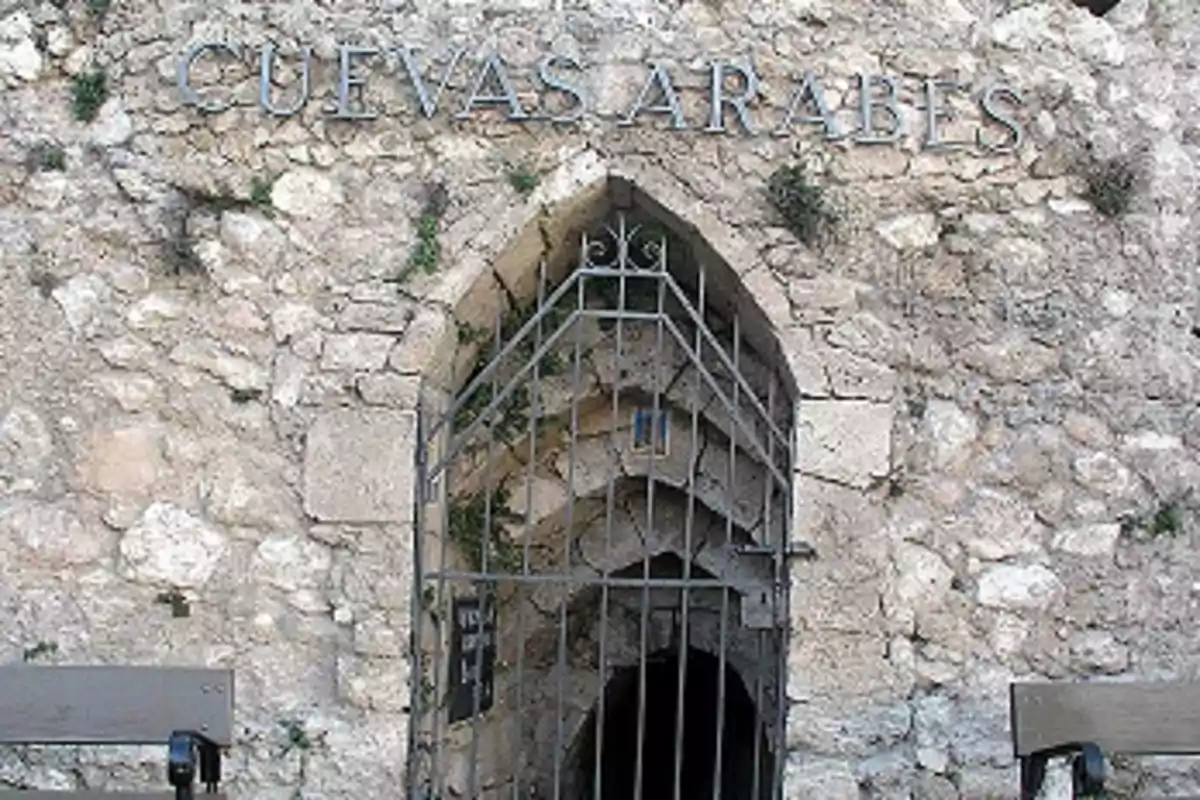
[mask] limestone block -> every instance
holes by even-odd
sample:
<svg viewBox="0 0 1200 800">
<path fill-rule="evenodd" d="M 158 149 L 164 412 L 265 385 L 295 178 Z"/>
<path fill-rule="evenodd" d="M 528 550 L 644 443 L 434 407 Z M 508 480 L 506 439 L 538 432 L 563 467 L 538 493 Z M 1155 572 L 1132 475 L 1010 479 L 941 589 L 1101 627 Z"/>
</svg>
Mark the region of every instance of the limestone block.
<svg viewBox="0 0 1200 800">
<path fill-rule="evenodd" d="M 54 210 L 60 208 L 67 194 L 70 184 L 66 174 L 61 172 L 40 172 L 30 176 L 26 184 L 25 200 L 27 204 L 33 208 L 41 210 Z"/>
<path fill-rule="evenodd" d="M 306 219 L 313 219 L 330 216 L 344 201 L 343 189 L 328 175 L 310 168 L 296 168 L 282 175 L 272 187 L 272 205 L 287 214 Z"/>
<path fill-rule="evenodd" d="M 209 373 L 233 389 L 244 391 L 266 391 L 269 383 L 269 372 L 259 364 L 247 358 L 229 353 L 213 342 L 187 340 L 175 347 L 170 354 L 170 361 Z"/>
<path fill-rule="evenodd" d="M 184 299 L 167 294 L 157 293 L 146 296 L 134 304 L 126 316 L 126 320 L 130 327 L 136 330 L 142 330 L 160 327 L 185 315 L 186 311 Z"/>
<path fill-rule="evenodd" d="M 837 349 L 827 349 L 822 354 L 825 370 L 828 376 L 833 395 L 840 398 L 863 399 L 882 401 L 890 400 L 895 395 L 896 375 L 892 369 L 865 358 Z"/>
<path fill-rule="evenodd" d="M 227 549 L 226 536 L 184 510 L 168 503 L 158 502 L 146 509 L 138 523 L 124 534 L 119 543 L 122 575 L 137 582 L 168 585 L 181 588 L 199 588 L 208 581 Z"/>
<path fill-rule="evenodd" d="M 1016 793 L 1013 787 L 1019 787 L 1019 777 L 1016 767 L 1008 768 L 1000 768 L 989 766 L 970 765 L 959 770 L 959 790 L 961 798 L 971 798 L 971 800 L 1012 800 Z M 1062 800 L 1061 796 L 1056 796 L 1052 800 Z"/>
<path fill-rule="evenodd" d="M 265 582 L 283 591 L 290 592 L 323 587 L 327 581 L 332 562 L 329 548 L 311 539 L 293 535 L 289 536 L 273 536 L 261 542 L 256 549 L 251 568 Z"/>
<path fill-rule="evenodd" d="M 396 788 L 404 785 L 408 732 L 411 718 L 405 713 L 376 713 L 366 715 L 356 714 L 346 720 L 317 717 L 309 719 L 316 729 L 323 732 L 323 746 L 308 754 L 306 777 L 303 791 L 316 797 L 396 797 L 403 793 Z"/>
<path fill-rule="evenodd" d="M 279 353 L 275 361 L 273 372 L 272 400 L 285 408 L 294 407 L 299 401 L 303 393 L 304 386 L 309 374 L 309 363 L 285 351 Z"/>
<path fill-rule="evenodd" d="M 1036 521 L 1032 510 L 1018 497 L 1002 491 L 989 489 L 980 489 L 973 493 L 968 514 L 954 526 L 955 533 L 971 556 L 984 560 L 997 561 L 1013 556 L 1038 552 L 1041 547 L 1041 527 Z"/>
<path fill-rule="evenodd" d="M 92 143 L 99 147 L 115 147 L 128 141 L 133 134 L 134 130 L 132 119 L 125 109 L 124 105 L 119 97 L 112 97 L 99 109 L 96 120 L 90 125 L 89 136 Z"/>
<path fill-rule="evenodd" d="M 135 498 L 145 496 L 153 489 L 163 464 L 161 439 L 154 431 L 142 426 L 94 431 L 89 438 L 83 461 L 80 467 L 80 477 L 86 487 L 94 492 L 119 498 Z"/>
<path fill-rule="evenodd" d="M 801 397 L 824 398 L 830 396 L 829 381 L 824 369 L 823 361 L 814 348 L 812 332 L 808 329 L 801 327 L 783 329 L 779 334 L 784 354 Z"/>
<path fill-rule="evenodd" d="M 344 654 L 337 658 L 338 687 L 342 699 L 357 707 L 368 710 L 398 712 L 405 711 L 409 703 L 409 661 L 404 658 L 373 658 Z"/>
<path fill-rule="evenodd" d="M 316 421 L 307 434 L 305 458 L 304 507 L 309 514 L 321 521 L 337 522 L 403 521 L 412 519 L 415 460 L 415 415 L 411 412 L 376 409 L 347 409 L 328 411 Z"/>
<path fill-rule="evenodd" d="M 906 607 L 924 610 L 940 607 L 951 588 L 955 573 L 938 554 L 920 545 L 907 542 L 901 542 L 896 545 L 895 560 L 897 577 L 892 589 L 895 599 Z"/>
<path fill-rule="evenodd" d="M 806 751 L 815 755 L 864 756 L 902 742 L 911 734 L 913 717 L 909 703 L 903 699 L 885 703 L 863 702 L 842 696 L 792 704 L 788 712 L 786 737 L 788 750 Z"/>
<path fill-rule="evenodd" d="M 37 503 L 8 506 L 0 506 L 0 543 L 7 541 L 20 542 L 35 556 L 39 565 L 52 568 L 90 563 L 102 557 L 108 544 L 103 533 L 90 530 L 69 510 Z"/>
<path fill-rule="evenodd" d="M 389 373 L 375 373 L 360 376 L 356 384 L 360 395 L 366 404 L 406 409 L 416 409 L 419 400 L 420 376 Z"/>
<path fill-rule="evenodd" d="M 368 331 L 378 333 L 402 334 L 406 329 L 413 315 L 413 308 L 409 305 L 387 305 L 379 303 L 352 303 L 339 316 L 337 322 L 340 329 L 355 331 Z"/>
<path fill-rule="evenodd" d="M 970 455 L 972 445 L 978 437 L 978 426 L 975 417 L 963 411 L 952 402 L 941 400 L 932 400 L 927 405 L 923 419 L 923 426 L 932 446 L 933 464 L 937 469 L 951 469 L 962 464 Z"/>
<path fill-rule="evenodd" d="M 931 212 L 898 216 L 879 223 L 876 227 L 876 231 L 889 245 L 898 250 L 913 250 L 932 246 L 938 242 L 940 229 L 936 218 Z"/>
<path fill-rule="evenodd" d="M 436 309 L 422 308 L 415 314 L 403 338 L 391 353 L 388 362 L 392 369 L 402 374 L 420 374 L 430 372 L 449 378 L 448 371 L 451 364 L 456 338 L 455 329 L 444 313 Z"/>
<path fill-rule="evenodd" d="M 270 316 L 271 328 L 277 343 L 284 343 L 297 338 L 313 329 L 317 324 L 320 318 L 319 312 L 307 305 L 298 303 L 287 303 L 272 311 Z"/>
<path fill-rule="evenodd" d="M 332 334 L 325 338 L 321 361 L 321 369 L 329 371 L 346 370 L 369 371 L 378 371 L 383 367 L 395 340 L 392 336 L 366 333 Z"/>
<path fill-rule="evenodd" d="M 1121 532 L 1120 523 L 1098 523 L 1059 530 L 1055 535 L 1053 541 L 1053 548 L 1074 555 L 1088 557 L 1112 557 Z"/>
<path fill-rule="evenodd" d="M 1016 50 L 1026 49 L 1042 43 L 1055 42 L 1061 39 L 1061 35 L 1054 30 L 1053 23 L 1055 8 L 1053 4 L 1043 2 L 1024 6 L 997 18 L 991 25 L 991 37 L 1001 47 Z"/>
<path fill-rule="evenodd" d="M 1084 630 L 1072 634 L 1069 643 L 1072 668 L 1084 674 L 1099 672 L 1110 674 L 1120 674 L 1129 667 L 1130 656 L 1128 648 L 1118 642 L 1110 632 L 1098 630 Z"/>
<path fill-rule="evenodd" d="M 121 371 L 99 374 L 94 377 L 95 383 L 111 396 L 125 412 L 135 413 L 149 410 L 162 400 L 162 392 L 157 382 L 149 375 Z"/>
<path fill-rule="evenodd" d="M 981 604 L 988 607 L 1014 610 L 1045 610 L 1061 598 L 1064 588 L 1057 576 L 1047 568 L 1041 565 L 1021 566 L 1004 564 L 995 566 L 983 573 L 978 582 L 978 599 Z"/>
<path fill-rule="evenodd" d="M 810 800 L 815 797 L 824 800 L 859 800 L 860 794 L 858 782 L 848 762 L 830 759 L 812 760 L 797 758 L 790 758 L 785 768 L 784 783 L 785 789 L 784 796 L 790 800 Z"/>
<path fill-rule="evenodd" d="M 18 11 L 0 20 L 0 78 L 4 78 L 6 82 L 35 80 L 39 75 L 43 66 L 43 58 L 34 40 L 35 31 L 33 23 L 26 11 Z"/>
<path fill-rule="evenodd" d="M 861 488 L 868 486 L 873 479 L 887 475 L 890 469 L 893 410 L 889 405 L 854 400 L 834 401 L 814 400 L 800 405 L 798 466 L 800 471 Z"/>
<path fill-rule="evenodd" d="M 1058 365 L 1061 355 L 1060 351 L 1033 341 L 1021 334 L 1014 332 L 994 342 L 971 347 L 964 354 L 964 359 L 968 365 L 981 370 L 996 381 L 1028 383 L 1042 378 Z"/>
<path fill-rule="evenodd" d="M 1127 497 L 1134 488 L 1134 479 L 1130 471 L 1115 458 L 1102 451 L 1082 454 L 1074 460 L 1073 467 L 1075 477 L 1079 484 L 1089 489 L 1114 498 Z"/>
<path fill-rule="evenodd" d="M 99 345 L 100 354 L 104 361 L 111 366 L 124 369 L 131 369 L 146 368 L 152 364 L 155 354 L 154 350 L 150 345 L 134 336 L 127 334 L 114 339 L 103 342 Z"/>
<path fill-rule="evenodd" d="M 47 476 L 48 464 L 54 448 L 50 433 L 41 419 L 32 409 L 15 405 L 0 420 L 0 494 L 27 492 L 37 489 Z"/>
<path fill-rule="evenodd" d="M 1108 21 L 1081 10 L 1071 14 L 1071 21 L 1066 27 L 1066 44 L 1074 51 L 1089 60 L 1105 66 L 1118 67 L 1124 63 L 1126 55 L 1124 46 L 1120 37 Z"/>
<path fill-rule="evenodd" d="M 843 314 L 851 313 L 857 309 L 859 292 L 867 288 L 864 284 L 844 279 L 832 277 L 821 277 L 816 279 L 790 281 L 788 287 L 789 298 L 793 305 L 793 313 L 799 322 L 814 322 L 831 321 Z"/>
<path fill-rule="evenodd" d="M 828 333 L 827 340 L 833 346 L 847 350 L 857 355 L 883 363 L 891 363 L 896 353 L 896 337 L 891 328 L 877 317 L 870 313 L 865 311 L 857 313 L 833 327 Z"/>
<path fill-rule="evenodd" d="M 884 636 L 872 634 L 850 634 L 823 631 L 810 633 L 792 646 L 788 656 L 788 698 L 801 702 L 813 698 L 837 699 L 841 698 L 900 697 L 906 695 L 911 685 L 911 677 L 904 668 L 891 660 L 889 651 L 892 645 Z"/>
<path fill-rule="evenodd" d="M 953 713 L 953 703 L 950 698 L 940 695 L 926 695 L 914 701 L 913 726 L 917 744 L 916 754 L 918 762 L 923 768 L 931 772 L 940 774 L 945 772 L 950 762 L 950 733 L 949 728 Z"/>
<path fill-rule="evenodd" d="M 277 266 L 286 248 L 287 244 L 278 228 L 259 214 L 230 211 L 226 211 L 221 215 L 220 226 L 221 241 L 237 259 L 241 264 L 257 266 L 262 269 L 268 269 Z"/>
</svg>

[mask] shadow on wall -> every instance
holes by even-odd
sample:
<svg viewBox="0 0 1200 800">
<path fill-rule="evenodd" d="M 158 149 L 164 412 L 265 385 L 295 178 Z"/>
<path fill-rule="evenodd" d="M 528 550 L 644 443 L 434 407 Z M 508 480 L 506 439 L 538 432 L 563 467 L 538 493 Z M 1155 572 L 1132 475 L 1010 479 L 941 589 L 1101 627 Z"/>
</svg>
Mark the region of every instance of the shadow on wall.
<svg viewBox="0 0 1200 800">
<path fill-rule="evenodd" d="M 687 651 L 680 766 L 681 798 L 710 798 L 719 779 L 722 800 L 766 800 L 772 793 L 773 760 L 756 717 L 756 707 L 737 672 L 726 664 L 723 691 L 719 658 L 691 647 Z M 640 797 L 669 799 L 674 796 L 680 656 L 677 651 L 666 650 L 652 654 L 647 658 Z M 638 770 L 639 668 L 634 666 L 617 669 L 606 686 L 600 771 L 600 797 L 604 800 L 628 800 L 634 796 Z M 594 707 L 572 753 L 580 782 L 574 794 L 581 800 L 595 798 L 598 713 Z M 758 760 L 757 777 L 755 773 L 756 748 Z M 721 740 L 718 760 L 718 732 Z"/>
</svg>

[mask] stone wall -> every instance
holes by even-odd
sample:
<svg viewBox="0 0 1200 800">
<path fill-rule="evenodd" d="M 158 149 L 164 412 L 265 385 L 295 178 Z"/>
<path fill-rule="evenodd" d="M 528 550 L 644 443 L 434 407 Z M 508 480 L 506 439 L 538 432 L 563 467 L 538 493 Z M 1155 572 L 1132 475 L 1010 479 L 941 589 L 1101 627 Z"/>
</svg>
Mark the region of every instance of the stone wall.
<svg viewBox="0 0 1200 800">
<path fill-rule="evenodd" d="M 577 247 L 576 226 L 610 175 L 632 181 L 726 263 L 764 319 L 800 393 L 797 535 L 820 556 L 795 567 L 788 685 L 789 797 L 1011 798 L 1016 778 L 1007 742 L 1006 683 L 1016 677 L 1192 677 L 1197 455 L 1196 161 L 1200 158 L 1200 11 L 1191 0 L 1125 0 L 1103 20 L 1067 2 L 1000 0 L 590 2 L 586 1 L 263 3 L 0 2 L 0 242 L 0 661 L 207 663 L 236 668 L 239 742 L 227 775 L 236 797 L 397 797 L 407 754 L 415 406 L 421 380 L 445 385 L 464 325 L 488 326 L 501 299 L 494 277 L 528 297 L 539 258 Z M 817 72 L 844 128 L 853 126 L 858 73 L 899 75 L 909 136 L 884 146 L 821 141 L 819 125 L 772 137 L 804 70 Z M 530 80 L 547 51 L 585 64 L 590 110 L 578 123 L 511 122 L 484 108 L 453 122 L 491 46 L 507 59 L 522 107 L 561 115 L 568 96 Z M 335 120 L 339 44 L 418 47 L 421 67 L 449 41 L 469 48 L 430 119 L 419 110 L 399 57 L 361 64 L 374 121 Z M 0 785 L 135 787 L 161 775 L 160 751 L 0 754 Z M 994 79 L 1020 89 L 1026 141 L 1018 153 L 928 150 L 920 81 L 911 75 L 953 77 L 974 87 L 955 98 L 945 138 L 997 140 L 1005 131 L 982 117 L 977 93 Z M 820 247 L 800 244 L 763 197 L 771 172 L 801 159 L 839 208 L 834 236 Z M 755 136 L 744 136 L 731 108 L 725 134 L 707 134 L 708 58 L 752 59 L 761 81 Z M 1129 156 L 1140 174 L 1128 213 L 1108 219 L 1084 201 L 1083 157 Z M 280 46 L 276 107 L 297 97 L 297 44 L 313 44 L 312 100 L 294 117 L 267 117 L 256 107 L 259 46 Z M 178 60 L 193 42 L 243 42 L 246 63 L 218 56 L 198 62 L 194 84 L 206 96 L 252 103 L 207 116 L 184 104 L 175 83 Z M 664 114 L 621 125 L 647 79 L 648 59 L 664 59 L 691 131 L 669 131 Z M 1165 790 L 1197 790 L 1187 763 L 1136 764 L 1119 779 Z M 433 187 L 440 186 L 436 268 L 406 275 Z M 509 182 L 517 170 L 539 178 L 527 196 Z M 97 92 L 96 66 L 106 70 L 108 99 Z M 93 121 L 76 115 L 103 98 Z"/>
</svg>

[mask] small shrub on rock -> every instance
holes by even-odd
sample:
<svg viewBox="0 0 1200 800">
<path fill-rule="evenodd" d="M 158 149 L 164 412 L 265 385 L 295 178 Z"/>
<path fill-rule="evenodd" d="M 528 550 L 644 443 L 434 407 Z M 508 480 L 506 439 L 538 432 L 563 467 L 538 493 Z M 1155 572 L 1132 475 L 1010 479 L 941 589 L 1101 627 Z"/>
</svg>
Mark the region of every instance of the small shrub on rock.
<svg viewBox="0 0 1200 800">
<path fill-rule="evenodd" d="M 81 73 L 75 77 L 72 86 L 72 95 L 73 109 L 76 119 L 82 122 L 90 122 L 96 118 L 100 108 L 108 98 L 109 94 L 106 72 L 102 69 L 94 69 L 87 72 Z"/>
<path fill-rule="evenodd" d="M 805 244 L 813 244 L 818 241 L 824 229 L 836 222 L 836 216 L 828 204 L 822 187 L 811 182 L 801 165 L 779 167 L 769 178 L 767 192 L 769 199 L 783 218 L 788 228 Z"/>
<path fill-rule="evenodd" d="M 1136 189 L 1137 173 L 1131 161 L 1121 156 L 1107 159 L 1092 159 L 1085 166 L 1086 189 L 1083 196 L 1098 212 L 1107 217 L 1114 218 L 1125 214 L 1130 208 Z"/>
</svg>

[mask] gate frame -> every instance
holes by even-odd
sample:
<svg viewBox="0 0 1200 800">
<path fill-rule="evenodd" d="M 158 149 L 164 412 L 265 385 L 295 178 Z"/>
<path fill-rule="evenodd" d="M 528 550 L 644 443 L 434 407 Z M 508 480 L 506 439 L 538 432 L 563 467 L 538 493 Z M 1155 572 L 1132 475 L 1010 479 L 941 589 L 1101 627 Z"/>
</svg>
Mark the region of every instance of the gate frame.
<svg viewBox="0 0 1200 800">
<path fill-rule="evenodd" d="M 489 227 L 495 230 L 518 230 L 495 253 L 465 252 L 430 296 L 438 305 L 460 309 L 487 284 L 496 276 L 512 278 L 514 272 L 531 272 L 528 256 L 530 236 L 546 240 L 547 230 L 566 229 L 606 205 L 605 196 L 616 182 L 622 182 L 656 210 L 655 216 L 667 217 L 670 230 L 709 251 L 711 260 L 729 271 L 739 291 L 737 314 L 766 324 L 754 349 L 780 378 L 784 392 L 792 399 L 790 502 L 790 533 L 783 557 L 814 555 L 807 546 L 796 542 L 796 534 L 801 528 L 800 476 L 796 463 L 800 401 L 793 362 L 784 341 L 792 341 L 790 309 L 783 286 L 736 231 L 715 217 L 686 183 L 646 160 L 635 157 L 606 162 L 589 148 L 558 168 L 524 206 L 505 205 L 503 212 L 492 215 Z M 447 387 L 447 355 L 456 351 L 455 319 L 441 314 L 440 328 L 411 362 L 420 369 L 422 389 Z M 781 792 L 788 791 L 786 728 L 791 702 L 787 664 L 795 613 L 786 590 L 780 611 L 787 616 L 781 636 L 780 671 L 781 696 L 778 767 Z M 412 589 L 414 612 L 408 615 L 408 639 L 415 642 L 413 625 L 419 614 L 422 520 L 418 509 L 413 556 L 416 560 Z M 406 767 L 412 766 L 419 721 L 411 714 Z M 412 443 L 414 463 L 423 450 L 423 424 L 418 413 L 418 432 Z M 795 569 L 785 561 L 784 586 L 790 585 Z M 559 235 L 559 240 L 570 247 L 578 238 Z M 406 775 L 406 785 L 415 786 L 415 775 Z M 412 669 L 413 691 L 420 670 Z"/>
</svg>

